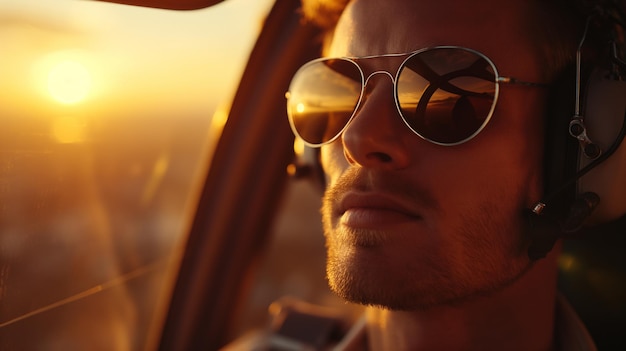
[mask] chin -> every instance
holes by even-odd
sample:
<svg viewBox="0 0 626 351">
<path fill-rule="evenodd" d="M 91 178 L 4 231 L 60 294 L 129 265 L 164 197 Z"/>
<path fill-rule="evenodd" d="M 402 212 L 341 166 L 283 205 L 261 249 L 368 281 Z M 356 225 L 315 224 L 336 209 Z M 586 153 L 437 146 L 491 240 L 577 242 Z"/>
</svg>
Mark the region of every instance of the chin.
<svg viewBox="0 0 626 351">
<path fill-rule="evenodd" d="M 408 269 L 404 271 L 397 269 L 386 268 L 384 260 L 375 260 L 371 259 L 363 260 L 352 257 L 347 258 L 334 256 L 329 252 L 327 267 L 327 276 L 330 288 L 340 297 L 349 302 L 391 310 L 402 311 L 413 311 L 426 310 L 442 306 L 455 307 L 479 299 L 486 298 L 503 290 L 510 286 L 520 279 L 530 269 L 530 263 L 514 265 L 495 270 L 485 277 L 472 276 L 469 272 L 460 273 L 447 271 L 440 266 L 436 267 L 421 267 L 421 269 Z"/>
</svg>

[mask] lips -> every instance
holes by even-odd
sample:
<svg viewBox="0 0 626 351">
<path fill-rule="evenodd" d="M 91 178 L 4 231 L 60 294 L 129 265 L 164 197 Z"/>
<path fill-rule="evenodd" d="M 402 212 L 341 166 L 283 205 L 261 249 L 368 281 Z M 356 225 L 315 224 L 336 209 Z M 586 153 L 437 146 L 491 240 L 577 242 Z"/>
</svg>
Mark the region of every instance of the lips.
<svg viewBox="0 0 626 351">
<path fill-rule="evenodd" d="M 342 197 L 338 204 L 336 213 L 340 220 L 340 224 L 354 228 L 375 229 L 387 229 L 408 222 L 414 222 L 422 219 L 414 204 L 395 196 L 385 194 L 363 193 L 350 192 Z"/>
</svg>

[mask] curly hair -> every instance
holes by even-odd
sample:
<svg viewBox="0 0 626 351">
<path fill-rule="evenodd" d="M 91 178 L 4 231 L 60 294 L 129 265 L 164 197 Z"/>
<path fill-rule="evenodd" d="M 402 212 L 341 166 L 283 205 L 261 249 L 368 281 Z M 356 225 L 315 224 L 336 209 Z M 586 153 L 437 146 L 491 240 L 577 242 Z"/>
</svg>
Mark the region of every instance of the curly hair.
<svg viewBox="0 0 626 351">
<path fill-rule="evenodd" d="M 302 0 L 302 11 L 304 19 L 314 24 L 323 30 L 323 35 L 322 39 L 323 43 L 323 50 L 325 50 L 329 47 L 335 28 L 340 17 L 346 7 L 351 0 Z"/>
</svg>

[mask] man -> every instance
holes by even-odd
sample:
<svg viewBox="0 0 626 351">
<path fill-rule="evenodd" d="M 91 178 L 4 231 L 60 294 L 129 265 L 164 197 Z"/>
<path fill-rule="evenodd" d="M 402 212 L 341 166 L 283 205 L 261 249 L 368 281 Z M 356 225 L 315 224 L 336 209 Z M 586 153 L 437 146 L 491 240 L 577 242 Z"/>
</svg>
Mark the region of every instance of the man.
<svg viewBox="0 0 626 351">
<path fill-rule="evenodd" d="M 595 350 L 593 342 L 567 303 L 557 294 L 556 281 L 560 241 L 542 260 L 529 257 L 533 242 L 526 213 L 540 204 L 544 194 L 544 131 L 551 84 L 574 56 L 581 33 L 573 31 L 568 41 L 552 42 L 552 31 L 540 36 L 535 23 L 556 12 L 547 5 L 523 0 L 469 2 L 465 1 L 355 0 L 347 3 L 304 2 L 307 14 L 331 27 L 324 57 L 355 58 L 347 61 L 323 61 L 301 68 L 291 85 L 288 106 L 292 128 L 308 145 L 321 148 L 320 157 L 327 180 L 322 212 L 328 253 L 327 274 L 331 289 L 348 301 L 368 305 L 363 332 L 368 336 L 343 341 L 346 349 L 366 347 L 375 350 Z M 454 109 L 483 118 L 473 125 L 465 135 L 451 136 L 451 122 L 437 128 L 430 102 L 423 115 L 412 110 L 422 102 L 402 102 L 414 89 L 424 97 L 433 81 L 415 88 L 408 73 L 402 73 L 414 64 L 423 76 L 433 75 L 434 66 L 447 60 L 454 61 L 457 54 L 471 58 L 467 71 L 480 64 L 503 77 L 493 100 L 493 105 L 481 112 L 476 101 L 468 109 L 466 100 L 479 100 L 479 93 L 462 95 L 447 114 L 456 115 Z M 442 72 L 438 88 L 447 92 L 474 87 L 470 83 L 452 80 L 464 67 Z M 337 95 L 349 95 L 364 85 L 360 101 L 358 90 L 349 104 L 357 111 L 341 112 Z M 306 110 L 336 104 L 320 126 Z M 323 94 L 322 103 L 307 99 L 306 95 Z M 321 86 L 314 94 L 309 91 L 314 83 Z M 468 74 L 479 80 L 483 72 L 479 72 Z M 344 88 L 352 79 L 358 86 Z"/>
</svg>

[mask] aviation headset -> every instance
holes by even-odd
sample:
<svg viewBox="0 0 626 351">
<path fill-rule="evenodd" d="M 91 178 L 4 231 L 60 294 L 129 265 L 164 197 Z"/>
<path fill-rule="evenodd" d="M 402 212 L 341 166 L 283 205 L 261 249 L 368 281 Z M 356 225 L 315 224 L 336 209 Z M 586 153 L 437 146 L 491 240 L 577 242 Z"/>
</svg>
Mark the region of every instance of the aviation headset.
<svg viewBox="0 0 626 351">
<path fill-rule="evenodd" d="M 598 232 L 615 231 L 626 232 L 626 143 L 622 143 L 626 132 L 626 63 L 623 59 L 624 34 L 626 17 L 617 0 L 606 0 L 587 11 L 587 20 L 576 53 L 576 65 L 565 71 L 552 87 L 546 119 L 544 170 L 545 195 L 527 214 L 531 243 L 527 253 L 532 260 L 544 257 L 560 237 L 583 236 Z M 290 166 L 290 174 L 296 177 L 312 177 L 322 190 L 325 186 L 325 177 L 319 159 L 319 149 L 304 147 L 296 148 L 296 162 Z M 583 53 L 588 46 L 590 32 L 596 34 L 605 44 L 601 54 L 591 62 L 582 62 Z"/>
<path fill-rule="evenodd" d="M 588 9 L 586 23 L 576 53 L 576 61 L 553 86 L 547 113 L 546 126 L 544 173 L 545 188 L 543 197 L 528 213 L 529 232 L 532 240 L 528 255 L 533 259 L 544 257 L 559 237 L 580 237 L 615 231 L 626 231 L 626 143 L 622 143 L 626 132 L 626 64 L 623 60 L 625 17 L 618 2 L 609 0 Z M 595 41 L 603 47 L 596 47 L 596 57 L 588 62 L 583 62 L 584 51 L 592 44 L 588 42 L 590 34 L 596 34 Z"/>
</svg>

